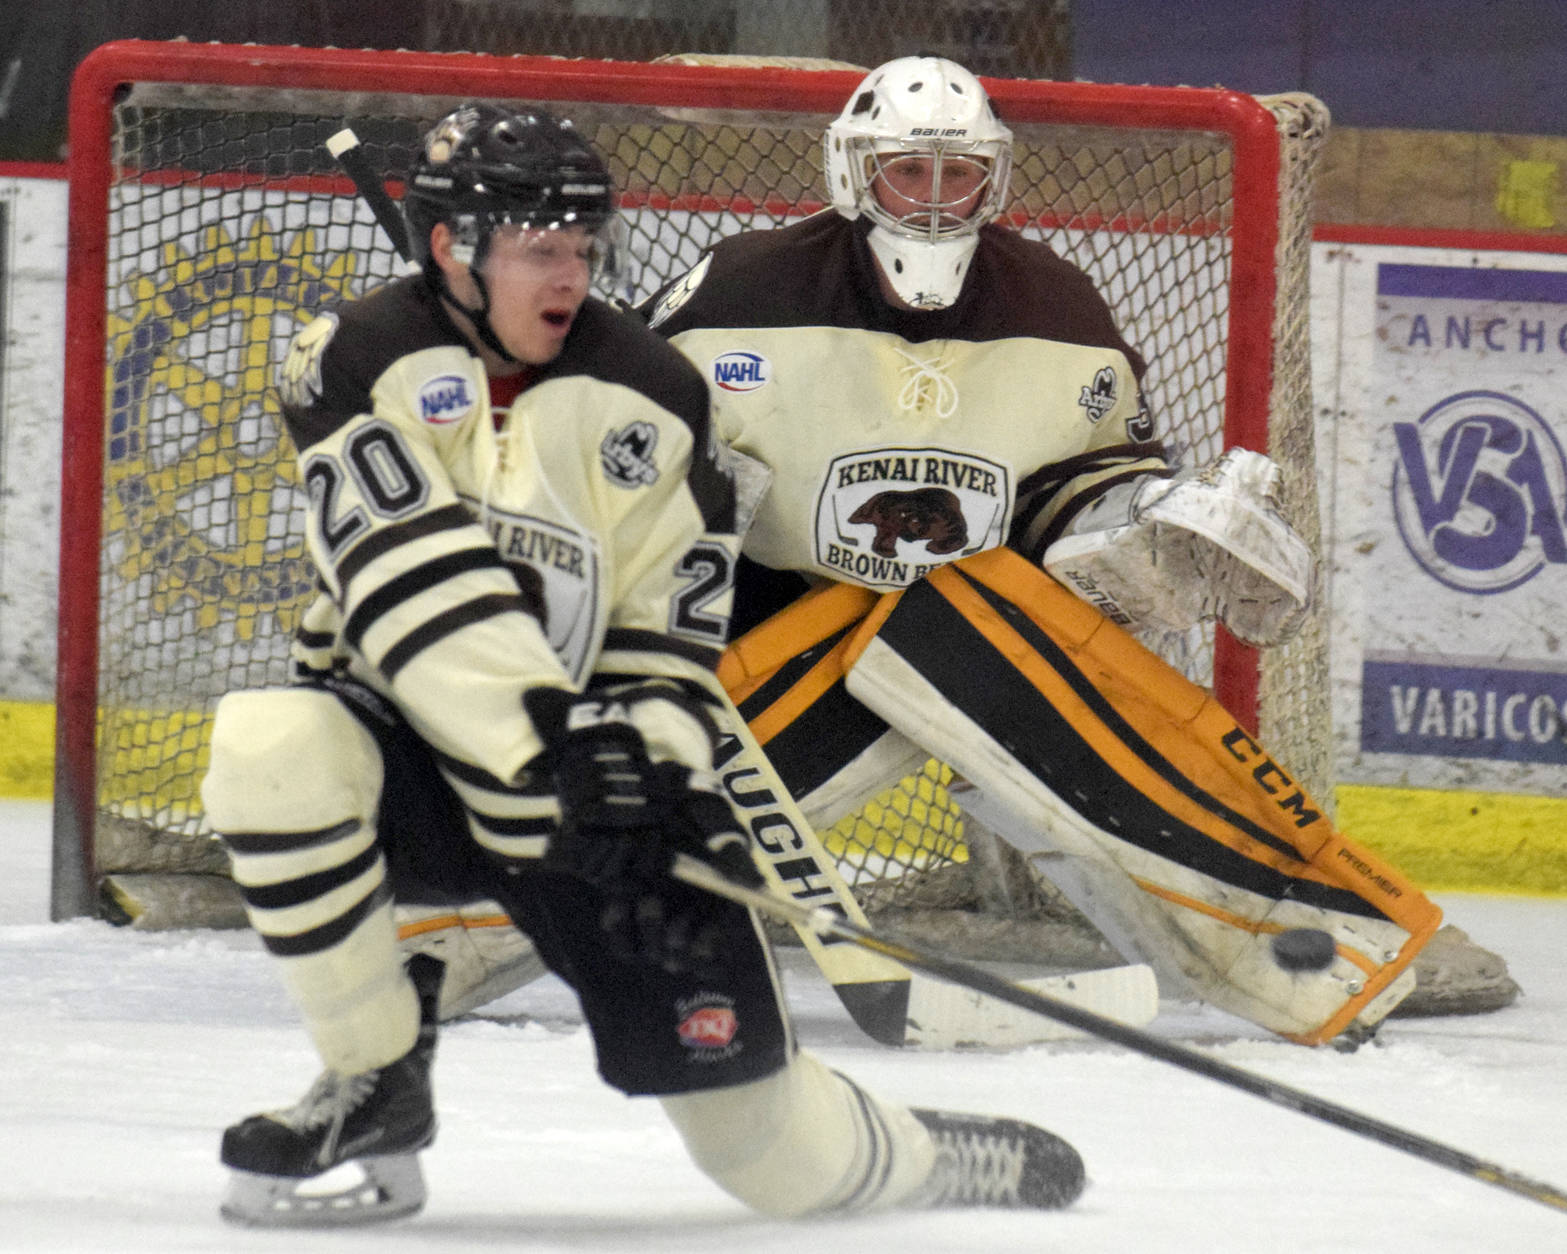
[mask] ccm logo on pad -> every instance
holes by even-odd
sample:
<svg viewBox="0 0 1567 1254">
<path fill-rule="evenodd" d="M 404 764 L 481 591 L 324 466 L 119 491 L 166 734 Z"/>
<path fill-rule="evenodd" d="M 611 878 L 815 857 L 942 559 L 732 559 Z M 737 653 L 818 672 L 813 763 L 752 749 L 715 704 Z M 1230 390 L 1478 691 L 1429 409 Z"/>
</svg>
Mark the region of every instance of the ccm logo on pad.
<svg viewBox="0 0 1567 1254">
<path fill-rule="evenodd" d="M 771 362 L 759 354 L 737 350 L 722 354 L 712 362 L 712 378 L 719 388 L 732 393 L 742 393 L 754 391 L 766 385 L 772 378 Z"/>
</svg>

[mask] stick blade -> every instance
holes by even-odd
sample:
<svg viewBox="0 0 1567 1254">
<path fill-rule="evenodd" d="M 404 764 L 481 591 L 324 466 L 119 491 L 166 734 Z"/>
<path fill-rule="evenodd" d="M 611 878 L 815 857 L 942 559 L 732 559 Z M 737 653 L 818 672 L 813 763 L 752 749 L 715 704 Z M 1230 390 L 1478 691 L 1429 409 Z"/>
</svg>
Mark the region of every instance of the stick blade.
<svg viewBox="0 0 1567 1254">
<path fill-rule="evenodd" d="M 904 1044 L 927 1050 L 976 1049 L 1001 1050 L 1070 1039 L 1086 1039 L 1082 1031 L 960 986 L 915 975 L 911 991 Z M 1019 982 L 1024 988 L 1134 1027 L 1143 1027 L 1154 1019 L 1159 1009 L 1158 988 L 1152 969 L 1143 963 Z"/>
</svg>

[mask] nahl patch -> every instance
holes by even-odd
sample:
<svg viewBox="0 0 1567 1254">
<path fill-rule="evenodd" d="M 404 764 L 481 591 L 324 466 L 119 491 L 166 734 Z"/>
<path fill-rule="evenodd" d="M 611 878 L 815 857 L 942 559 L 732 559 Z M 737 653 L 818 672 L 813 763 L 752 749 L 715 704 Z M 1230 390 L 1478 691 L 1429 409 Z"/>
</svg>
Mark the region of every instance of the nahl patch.
<svg viewBox="0 0 1567 1254">
<path fill-rule="evenodd" d="M 1097 370 L 1091 385 L 1082 387 L 1078 403 L 1085 410 L 1090 421 L 1097 424 L 1113 408 L 1117 400 L 1115 371 L 1107 366 Z"/>
<path fill-rule="evenodd" d="M 613 483 L 628 488 L 653 485 L 660 475 L 652 455 L 658 440 L 658 429 L 649 422 L 639 421 L 606 435 L 600 446 L 601 465 L 606 476 Z"/>
<path fill-rule="evenodd" d="M 722 354 L 713 361 L 711 371 L 715 385 L 726 392 L 735 393 L 746 393 L 759 390 L 772 380 L 772 366 L 767 358 L 757 353 L 741 350 L 733 350 Z"/>
<path fill-rule="evenodd" d="M 473 409 L 474 399 L 468 378 L 457 374 L 445 374 L 427 381 L 420 389 L 418 395 L 419 416 L 425 423 L 433 425 L 446 425 L 459 421 Z"/>
</svg>

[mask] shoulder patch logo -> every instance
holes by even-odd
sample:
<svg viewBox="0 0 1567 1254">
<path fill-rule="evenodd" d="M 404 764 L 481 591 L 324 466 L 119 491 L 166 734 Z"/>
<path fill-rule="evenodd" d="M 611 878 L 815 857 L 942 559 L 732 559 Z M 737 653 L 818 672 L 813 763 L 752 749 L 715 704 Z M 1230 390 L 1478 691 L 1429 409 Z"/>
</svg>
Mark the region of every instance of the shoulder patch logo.
<svg viewBox="0 0 1567 1254">
<path fill-rule="evenodd" d="M 1127 420 L 1127 437 L 1134 442 L 1148 442 L 1154 440 L 1155 430 L 1153 419 L 1148 407 L 1146 397 L 1140 395 L 1138 409 L 1135 415 Z"/>
<path fill-rule="evenodd" d="M 473 409 L 475 399 L 469 380 L 464 376 L 456 374 L 444 374 L 431 379 L 421 386 L 417 400 L 420 419 L 430 425 L 446 425 L 459 421 Z"/>
<path fill-rule="evenodd" d="M 335 313 L 321 313 L 295 335 L 277 372 L 276 382 L 281 399 L 286 406 L 298 409 L 307 408 L 320 397 L 322 389 L 321 360 L 340 323 Z"/>
<path fill-rule="evenodd" d="M 663 295 L 655 305 L 648 324 L 652 328 L 657 328 L 687 302 L 702 282 L 711 264 L 711 253 L 703 256 L 692 269 Z"/>
<path fill-rule="evenodd" d="M 772 366 L 768 359 L 759 354 L 741 350 L 734 350 L 723 354 L 713 361 L 711 368 L 711 377 L 718 388 L 731 393 L 744 393 L 756 391 L 772 380 Z"/>
<path fill-rule="evenodd" d="M 1079 403 L 1092 423 L 1098 423 L 1114 406 L 1117 400 L 1115 371 L 1109 365 L 1101 368 L 1095 374 L 1092 384 L 1081 389 Z"/>
<path fill-rule="evenodd" d="M 650 423 L 638 420 L 619 430 L 609 432 L 601 443 L 600 452 L 601 465 L 606 476 L 612 483 L 628 488 L 651 485 L 657 481 L 660 473 L 652 456 L 658 441 L 658 429 Z"/>
</svg>

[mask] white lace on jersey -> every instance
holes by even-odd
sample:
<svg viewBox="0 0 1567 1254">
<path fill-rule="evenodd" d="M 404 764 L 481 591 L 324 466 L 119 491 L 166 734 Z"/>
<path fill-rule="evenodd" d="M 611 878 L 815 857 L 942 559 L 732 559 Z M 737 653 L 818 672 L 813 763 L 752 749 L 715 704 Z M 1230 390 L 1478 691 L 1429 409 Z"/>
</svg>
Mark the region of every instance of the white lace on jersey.
<svg viewBox="0 0 1567 1254">
<path fill-rule="evenodd" d="M 930 403 L 934 393 L 934 408 L 939 417 L 948 418 L 956 411 L 959 400 L 957 385 L 940 365 L 938 361 L 925 361 L 897 345 L 892 345 L 907 363 L 901 370 L 903 384 L 898 397 L 898 406 L 902 411 L 911 412 Z"/>
</svg>

